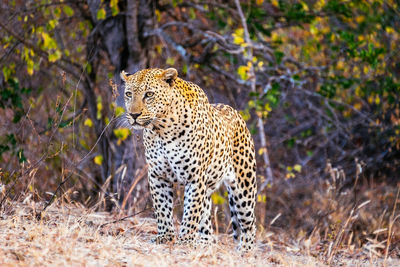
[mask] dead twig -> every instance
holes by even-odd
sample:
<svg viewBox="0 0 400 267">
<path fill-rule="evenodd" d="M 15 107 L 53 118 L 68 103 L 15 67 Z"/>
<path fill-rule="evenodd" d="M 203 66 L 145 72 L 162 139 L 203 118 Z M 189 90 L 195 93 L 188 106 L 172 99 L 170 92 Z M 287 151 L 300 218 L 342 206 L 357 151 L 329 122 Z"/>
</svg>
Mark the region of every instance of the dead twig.
<svg viewBox="0 0 400 267">
<path fill-rule="evenodd" d="M 36 216 L 38 220 L 42 219 L 43 214 L 50 205 L 51 205 L 62 186 L 72 177 L 73 173 L 72 171 L 63 181 L 61 181 L 54 192 L 53 191 L 52 197 L 48 200 L 43 208 Z M 104 128 L 100 135 L 91 149 L 81 160 L 72 166 L 72 167 L 76 168 L 92 153 L 94 149 L 97 145 L 105 132 L 111 124 L 115 119 L 115 115 L 110 121 Z"/>
<path fill-rule="evenodd" d="M 138 212 L 131 215 L 126 216 L 116 220 L 102 224 L 101 226 L 100 224 L 100 228 L 101 228 L 109 224 L 111 224 L 123 221 L 129 218 L 135 217 L 136 216 L 146 211 L 148 211 L 152 209 L 153 208 L 146 208 Z"/>
</svg>

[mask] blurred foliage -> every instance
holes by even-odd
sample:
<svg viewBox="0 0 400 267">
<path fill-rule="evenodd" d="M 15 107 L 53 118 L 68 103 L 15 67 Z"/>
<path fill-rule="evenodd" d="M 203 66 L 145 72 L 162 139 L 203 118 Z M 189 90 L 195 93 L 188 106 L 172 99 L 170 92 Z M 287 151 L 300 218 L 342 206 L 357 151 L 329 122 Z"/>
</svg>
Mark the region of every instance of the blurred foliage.
<svg viewBox="0 0 400 267">
<path fill-rule="evenodd" d="M 113 157 L 116 153 L 127 154 L 123 145 L 135 139 L 120 119 L 111 131 L 102 130 L 116 117 L 123 118 L 123 108 L 110 104 L 112 97 L 122 100 L 110 91 L 108 79 L 113 78 L 118 82 L 118 73 L 123 69 L 135 71 L 140 68 L 173 66 L 178 69 L 181 77 L 195 82 L 205 89 L 212 101 L 223 101 L 241 110 L 256 140 L 260 174 L 264 168 L 262 155 L 266 150 L 261 145 L 257 117 L 262 119 L 267 137 L 272 169 L 278 182 L 285 179 L 294 183 L 298 176 L 317 181 L 321 177 L 327 160 L 340 165 L 348 172 L 355 172 L 352 163 L 356 157 L 366 164 L 365 170 L 371 177 L 394 178 L 398 177 L 400 162 L 400 56 L 398 49 L 400 34 L 400 10 L 398 1 L 286 0 L 264 0 L 240 1 L 247 29 L 245 29 L 234 1 L 139 1 L 122 0 L 76 1 L 28 1 L 10 0 L 1 2 L 0 35 L 0 60 L 2 65 L 0 103 L 1 128 L 0 135 L 0 167 L 7 170 L 22 168 L 25 163 L 33 164 L 42 155 L 48 155 L 39 170 L 49 180 L 39 186 L 42 193 L 54 188 L 70 162 L 79 162 L 94 147 L 95 155 L 74 171 L 77 177 L 85 177 L 90 183 L 81 181 L 79 188 L 89 195 L 92 190 L 98 191 L 102 183 L 119 169 Z M 136 8 L 136 32 L 132 32 L 129 12 L 132 5 Z M 134 161 L 140 162 L 142 155 L 136 150 L 140 146 L 135 144 Z M 108 192 L 114 192 L 118 186 L 109 185 Z M 107 142 L 96 142 L 102 135 Z"/>
</svg>

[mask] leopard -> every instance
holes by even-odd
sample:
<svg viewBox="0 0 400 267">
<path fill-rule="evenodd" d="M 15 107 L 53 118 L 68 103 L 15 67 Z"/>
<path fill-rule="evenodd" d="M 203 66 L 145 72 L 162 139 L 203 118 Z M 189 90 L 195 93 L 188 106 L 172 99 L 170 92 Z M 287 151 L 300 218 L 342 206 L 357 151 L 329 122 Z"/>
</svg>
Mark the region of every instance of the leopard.
<svg viewBox="0 0 400 267">
<path fill-rule="evenodd" d="M 256 162 L 254 142 L 245 121 L 237 110 L 226 104 L 210 104 L 207 95 L 198 85 L 180 78 L 175 68 L 151 68 L 138 71 L 132 75 L 122 70 L 120 75 L 124 90 L 125 113 L 127 122 L 131 129 L 143 130 L 143 141 L 148 171 L 148 181 L 157 227 L 157 234 L 153 241 L 159 244 L 173 242 L 180 244 L 210 244 L 213 240 L 213 229 L 211 216 L 212 194 L 224 183 L 228 196 L 233 238 L 237 244 L 237 249 L 241 251 L 250 251 L 255 247 L 256 225 L 255 209 L 257 189 L 256 174 Z M 174 188 L 178 183 L 184 188 L 182 221 L 176 238 L 173 216 Z"/>
</svg>

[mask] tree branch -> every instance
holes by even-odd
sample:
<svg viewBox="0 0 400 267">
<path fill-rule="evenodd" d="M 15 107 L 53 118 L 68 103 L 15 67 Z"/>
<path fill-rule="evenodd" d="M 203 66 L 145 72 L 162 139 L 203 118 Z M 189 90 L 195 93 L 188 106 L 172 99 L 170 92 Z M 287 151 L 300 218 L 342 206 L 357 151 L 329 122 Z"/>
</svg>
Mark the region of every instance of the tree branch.
<svg viewBox="0 0 400 267">
<path fill-rule="evenodd" d="M 273 176 L 269 158 L 267 145 L 266 140 L 266 136 L 263 122 L 261 117 L 257 116 L 257 124 L 258 132 L 261 144 L 261 148 L 263 149 L 263 158 L 265 166 L 265 175 L 266 179 L 259 190 L 260 193 L 264 189 L 266 185 L 273 182 Z M 245 42 L 248 44 L 252 43 L 248 29 L 246 19 L 243 13 L 239 0 L 235 0 L 235 2 L 237 9 L 244 31 Z M 252 92 L 256 92 L 256 76 L 253 64 L 251 64 L 249 70 L 250 78 L 249 76 L 250 84 L 250 88 Z M 248 62 L 252 62 L 253 54 L 253 50 L 252 46 L 247 46 L 247 54 L 246 58 Z"/>
</svg>

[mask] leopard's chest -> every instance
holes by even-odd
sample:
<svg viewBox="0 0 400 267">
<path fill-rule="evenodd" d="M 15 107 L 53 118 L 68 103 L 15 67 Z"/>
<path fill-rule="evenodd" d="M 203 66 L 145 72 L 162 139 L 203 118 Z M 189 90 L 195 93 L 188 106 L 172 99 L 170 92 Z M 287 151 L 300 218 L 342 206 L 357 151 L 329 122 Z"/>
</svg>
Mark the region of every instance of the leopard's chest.
<svg viewBox="0 0 400 267">
<path fill-rule="evenodd" d="M 198 143 L 200 139 L 205 139 L 205 137 L 201 135 L 196 135 L 191 133 L 190 129 L 186 129 L 184 134 L 180 134 L 183 130 L 179 129 L 177 138 L 173 131 L 167 136 L 161 137 L 155 134 L 147 137 L 152 139 L 147 141 L 149 145 L 146 148 L 146 157 L 153 165 L 163 169 L 163 173 L 166 173 L 166 178 L 172 182 L 176 182 L 184 184 L 191 180 L 199 174 L 201 168 L 204 164 L 202 161 L 201 153 L 202 149 Z"/>
</svg>

